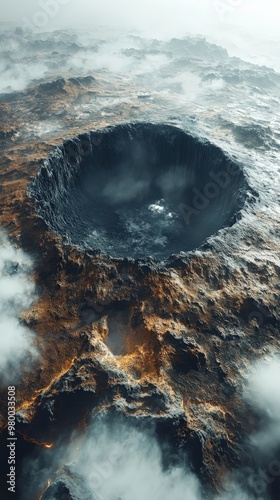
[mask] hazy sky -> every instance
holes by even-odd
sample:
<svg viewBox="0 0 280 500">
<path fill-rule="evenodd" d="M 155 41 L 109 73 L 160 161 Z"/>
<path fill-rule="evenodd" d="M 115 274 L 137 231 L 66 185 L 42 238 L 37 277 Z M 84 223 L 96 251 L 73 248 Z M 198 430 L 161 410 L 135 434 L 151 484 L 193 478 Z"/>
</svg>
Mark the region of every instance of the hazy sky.
<svg viewBox="0 0 280 500">
<path fill-rule="evenodd" d="M 141 0 L 14 0 L 0 0 L 1 21 L 13 21 L 21 25 L 23 18 L 31 22 L 35 19 L 42 23 L 45 30 L 63 26 L 73 26 L 82 25 L 92 26 L 97 24 L 108 25 L 116 27 L 136 28 L 154 35 L 181 35 L 185 32 L 192 31 L 199 32 L 222 29 L 229 24 L 233 24 L 251 31 L 263 31 L 269 34 L 279 30 L 280 10 L 280 3 L 276 0 Z M 44 9 L 50 13 L 44 15 Z M 48 22 L 44 27 L 44 19 Z"/>
</svg>

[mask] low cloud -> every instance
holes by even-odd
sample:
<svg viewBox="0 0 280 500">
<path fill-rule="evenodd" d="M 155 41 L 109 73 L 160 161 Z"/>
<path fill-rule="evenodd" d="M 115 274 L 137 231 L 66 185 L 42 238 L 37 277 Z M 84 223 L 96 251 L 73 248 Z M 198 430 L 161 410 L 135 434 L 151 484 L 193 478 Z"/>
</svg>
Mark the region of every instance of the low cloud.
<svg viewBox="0 0 280 500">
<path fill-rule="evenodd" d="M 280 448 L 280 357 L 274 357 L 267 360 L 258 362 L 251 372 L 249 387 L 247 396 L 251 404 L 262 419 L 262 424 L 259 430 L 251 438 L 251 442 L 259 451 L 263 455 L 272 453 L 278 448 Z"/>
<path fill-rule="evenodd" d="M 20 316 L 23 311 L 30 307 L 35 297 L 34 283 L 31 281 L 30 277 L 32 270 L 32 263 L 26 254 L 12 246 L 4 234 L 0 234 L 0 381 L 11 384 L 15 382 L 15 378 L 23 361 L 26 364 L 35 354 L 33 343 L 34 336 L 31 331 L 22 324 L 20 320 Z"/>
</svg>

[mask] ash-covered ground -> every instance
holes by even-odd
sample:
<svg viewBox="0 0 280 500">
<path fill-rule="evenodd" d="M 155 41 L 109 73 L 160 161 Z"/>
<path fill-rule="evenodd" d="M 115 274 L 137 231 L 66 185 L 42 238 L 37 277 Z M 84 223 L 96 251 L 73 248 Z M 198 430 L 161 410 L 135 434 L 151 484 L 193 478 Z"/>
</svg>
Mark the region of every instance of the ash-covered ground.
<svg viewBox="0 0 280 500">
<path fill-rule="evenodd" d="M 163 40 L 97 29 L 90 31 L 69 30 L 41 33 L 1 26 L 0 84 L 1 196 L 0 222 L 5 235 L 1 239 L 1 341 L 1 400 L 2 455 L 1 496 L 9 498 L 6 489 L 7 385 L 17 387 L 17 499 L 124 500 L 279 499 L 280 492 L 279 347 L 279 285 L 280 77 L 272 53 L 265 66 L 235 47 L 227 49 L 200 36 Z"/>
</svg>

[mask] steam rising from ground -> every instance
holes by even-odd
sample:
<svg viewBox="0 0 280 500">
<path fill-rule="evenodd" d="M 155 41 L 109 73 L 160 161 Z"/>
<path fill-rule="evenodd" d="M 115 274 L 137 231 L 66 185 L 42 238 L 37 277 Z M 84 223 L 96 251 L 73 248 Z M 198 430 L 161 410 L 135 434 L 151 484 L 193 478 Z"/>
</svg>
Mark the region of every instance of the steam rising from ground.
<svg viewBox="0 0 280 500">
<path fill-rule="evenodd" d="M 30 279 L 30 275 L 32 268 L 32 262 L 22 251 L 14 248 L 4 235 L 0 233 L 0 381 L 14 383 L 17 371 L 24 359 L 25 366 L 31 356 L 36 353 L 32 345 L 33 339 L 33 335 L 20 321 L 20 315 L 23 310 L 29 308 L 34 299 L 34 285 Z"/>
<path fill-rule="evenodd" d="M 1 93 L 9 93 L 13 91 L 23 91 L 29 84 L 33 80 L 39 79 L 43 77 L 47 69 L 46 65 L 40 64 L 31 64 L 28 66 L 24 63 L 16 63 L 12 65 L 8 64 L 3 60 L 0 60 L 1 84 L 0 89 Z"/>
</svg>

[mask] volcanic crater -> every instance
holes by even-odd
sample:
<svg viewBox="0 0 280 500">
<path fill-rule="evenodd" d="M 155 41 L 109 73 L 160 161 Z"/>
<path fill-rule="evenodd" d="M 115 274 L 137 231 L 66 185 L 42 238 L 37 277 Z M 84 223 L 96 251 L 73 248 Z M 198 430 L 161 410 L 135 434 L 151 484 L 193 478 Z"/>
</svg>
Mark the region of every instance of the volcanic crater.
<svg viewBox="0 0 280 500">
<path fill-rule="evenodd" d="M 190 251 L 202 245 L 205 240 L 222 228 L 232 226 L 245 202 L 248 185 L 241 166 L 235 162 L 218 147 L 197 138 L 176 127 L 162 124 L 137 123 L 113 126 L 80 135 L 58 147 L 49 159 L 45 160 L 32 184 L 31 191 L 36 200 L 37 211 L 53 232 L 62 236 L 65 242 L 85 250 L 89 250 L 119 258 L 129 257 L 135 259 L 151 257 L 162 260 L 173 254 Z"/>
</svg>

